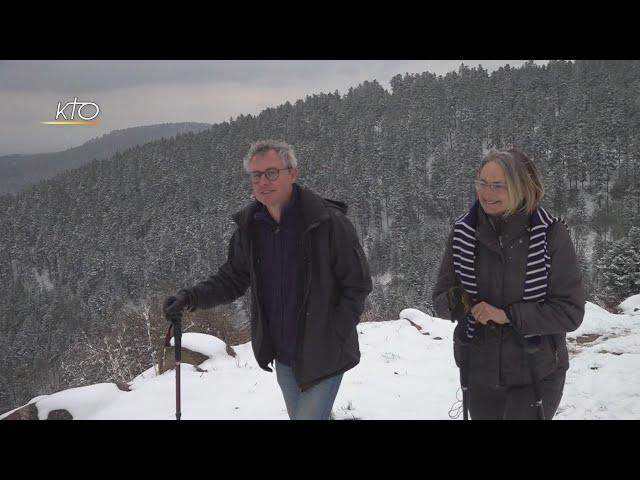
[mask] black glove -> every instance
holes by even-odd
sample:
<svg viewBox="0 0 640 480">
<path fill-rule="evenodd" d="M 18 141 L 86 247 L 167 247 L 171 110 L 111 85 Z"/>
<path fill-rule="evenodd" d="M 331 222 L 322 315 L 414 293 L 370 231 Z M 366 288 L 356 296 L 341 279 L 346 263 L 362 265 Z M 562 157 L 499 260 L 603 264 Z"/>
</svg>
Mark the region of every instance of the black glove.
<svg viewBox="0 0 640 480">
<path fill-rule="evenodd" d="M 189 295 L 184 291 L 180 290 L 175 296 L 170 296 L 165 299 L 163 305 L 163 312 L 167 320 L 167 321 L 174 322 L 182 320 L 183 309 L 191 308 Z"/>
<path fill-rule="evenodd" d="M 452 320 L 461 321 L 470 313 L 472 305 L 472 300 L 468 293 L 460 286 L 453 286 L 447 292 L 447 298 Z"/>
</svg>

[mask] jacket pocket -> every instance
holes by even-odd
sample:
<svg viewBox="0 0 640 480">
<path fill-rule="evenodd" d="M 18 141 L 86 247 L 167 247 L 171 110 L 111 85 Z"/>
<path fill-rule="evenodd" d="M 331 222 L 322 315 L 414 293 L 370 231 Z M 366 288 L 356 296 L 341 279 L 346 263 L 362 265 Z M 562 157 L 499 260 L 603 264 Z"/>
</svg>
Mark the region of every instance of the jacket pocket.
<svg viewBox="0 0 640 480">
<path fill-rule="evenodd" d="M 350 332 L 345 332 L 346 326 L 344 321 L 342 321 L 337 317 L 335 308 L 330 319 L 330 324 L 339 343 L 340 344 L 344 344 L 347 342 Z"/>
<path fill-rule="evenodd" d="M 532 354 L 534 360 L 531 364 L 531 359 L 525 354 L 529 371 L 531 375 L 531 368 L 535 368 L 537 370 L 536 374 L 540 380 L 545 377 L 556 369 L 558 365 L 558 355 L 556 346 L 551 335 L 545 335 L 541 336 L 541 340 L 539 350 Z"/>
<path fill-rule="evenodd" d="M 538 363 L 541 365 L 545 365 L 556 364 L 557 360 L 556 349 L 551 336 L 549 335 L 541 336 L 540 348 L 535 354 L 538 358 Z"/>
</svg>

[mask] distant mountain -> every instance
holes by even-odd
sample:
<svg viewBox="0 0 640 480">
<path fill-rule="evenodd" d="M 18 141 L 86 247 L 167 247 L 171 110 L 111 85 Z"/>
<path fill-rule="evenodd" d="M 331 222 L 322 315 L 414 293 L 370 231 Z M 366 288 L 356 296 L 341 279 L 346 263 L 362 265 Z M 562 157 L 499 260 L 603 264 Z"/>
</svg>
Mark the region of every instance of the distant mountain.
<svg viewBox="0 0 640 480">
<path fill-rule="evenodd" d="M 50 177 L 63 171 L 76 168 L 95 159 L 99 160 L 108 158 L 131 147 L 163 138 L 170 138 L 182 133 L 191 132 L 196 133 L 211 128 L 210 124 L 203 123 L 186 122 L 184 123 L 169 123 L 116 130 L 97 138 L 91 140 L 78 147 L 59 152 L 28 155 L 14 155 L 0 156 L 0 194 L 17 193 L 29 185 Z"/>
</svg>

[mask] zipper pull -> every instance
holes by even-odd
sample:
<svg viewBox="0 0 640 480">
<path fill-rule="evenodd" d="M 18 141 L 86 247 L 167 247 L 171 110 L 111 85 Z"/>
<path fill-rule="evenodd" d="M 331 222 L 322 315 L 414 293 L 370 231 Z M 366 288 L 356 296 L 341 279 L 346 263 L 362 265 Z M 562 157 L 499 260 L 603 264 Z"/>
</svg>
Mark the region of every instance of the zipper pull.
<svg viewBox="0 0 640 480">
<path fill-rule="evenodd" d="M 503 245 L 502 241 L 502 237 L 501 234 L 498 238 L 500 247 L 503 248 L 504 248 Z"/>
</svg>

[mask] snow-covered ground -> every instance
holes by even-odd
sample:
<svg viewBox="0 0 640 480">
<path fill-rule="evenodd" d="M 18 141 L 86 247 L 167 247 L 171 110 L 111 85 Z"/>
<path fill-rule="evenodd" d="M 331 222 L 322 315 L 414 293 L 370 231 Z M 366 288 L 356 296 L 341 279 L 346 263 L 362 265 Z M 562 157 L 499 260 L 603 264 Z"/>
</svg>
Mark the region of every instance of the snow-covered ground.
<svg viewBox="0 0 640 480">
<path fill-rule="evenodd" d="M 592 303 L 587 303 L 584 321 L 578 330 L 568 334 L 570 349 L 570 368 L 567 374 L 566 385 L 561 403 L 555 418 L 560 419 L 640 419 L 640 316 L 612 314 Z M 592 342 L 579 343 L 581 338 Z"/>
<path fill-rule="evenodd" d="M 434 318 L 414 309 L 402 310 L 399 320 L 362 324 L 358 326 L 362 356 L 361 363 L 345 375 L 333 408 L 333 418 L 340 419 L 450 419 L 449 413 L 457 402 L 459 373 L 453 361 L 452 346 L 453 323 Z M 583 326 L 568 335 L 571 355 L 571 365 L 557 419 L 640 419 L 640 315 L 614 315 L 588 302 Z M 211 358 L 198 366 L 204 373 L 187 364 L 181 365 L 182 419 L 287 419 L 286 409 L 274 373 L 265 372 L 257 366 L 249 343 L 234 347 L 238 357 L 228 356 L 223 341 L 205 334 L 187 333 L 183 335 L 183 347 L 204 353 Z M 51 410 L 66 409 L 77 419 L 175 419 L 175 370 L 156 376 L 152 368 L 133 379 L 130 392 L 121 391 L 113 384 L 99 384 L 77 388 L 35 398 L 29 403 L 36 403 L 40 418 L 46 418 Z"/>
<path fill-rule="evenodd" d="M 629 297 L 618 306 L 621 313 L 625 314 L 634 315 L 640 315 L 640 294 Z"/>
</svg>

